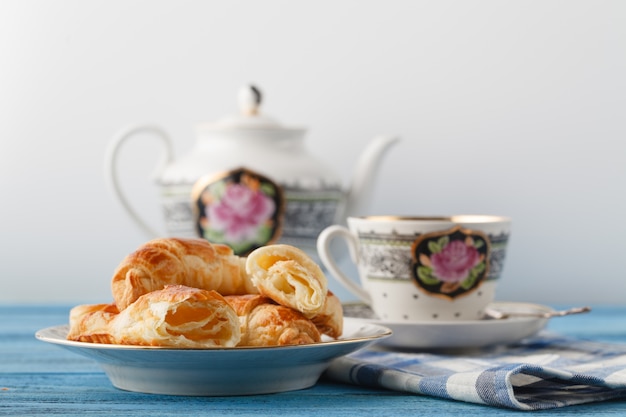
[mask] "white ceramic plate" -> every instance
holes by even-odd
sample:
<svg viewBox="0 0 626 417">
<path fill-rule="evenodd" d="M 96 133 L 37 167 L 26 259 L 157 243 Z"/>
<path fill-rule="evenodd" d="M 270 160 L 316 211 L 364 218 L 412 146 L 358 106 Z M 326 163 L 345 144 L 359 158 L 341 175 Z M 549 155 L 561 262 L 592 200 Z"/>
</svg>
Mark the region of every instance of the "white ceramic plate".
<svg viewBox="0 0 626 417">
<path fill-rule="evenodd" d="M 512 344 L 537 333 L 546 326 L 548 319 L 533 317 L 513 317 L 499 320 L 491 319 L 464 321 L 416 322 L 392 322 L 366 317 L 373 313 L 365 306 L 356 304 L 344 306 L 344 312 L 346 316 L 357 316 L 368 323 L 381 325 L 389 328 L 393 331 L 393 335 L 378 344 L 389 348 L 417 350 L 463 349 Z M 494 302 L 488 307 L 507 312 L 549 312 L 554 310 L 548 307 L 536 304 L 512 302 Z"/>
<path fill-rule="evenodd" d="M 66 337 L 69 329 L 67 324 L 39 330 L 35 336 L 40 340 L 57 345 L 97 361 L 101 366 L 114 386 L 124 390 L 157 394 L 211 396 L 244 395 L 274 393 L 307 388 L 315 384 L 331 360 L 368 346 L 391 335 L 391 331 L 386 327 L 356 319 L 346 318 L 344 322 L 344 334 L 340 339 L 305 345 L 257 348 L 253 347 L 197 349 L 174 349 L 166 348 L 99 344 L 67 341 Z"/>
</svg>

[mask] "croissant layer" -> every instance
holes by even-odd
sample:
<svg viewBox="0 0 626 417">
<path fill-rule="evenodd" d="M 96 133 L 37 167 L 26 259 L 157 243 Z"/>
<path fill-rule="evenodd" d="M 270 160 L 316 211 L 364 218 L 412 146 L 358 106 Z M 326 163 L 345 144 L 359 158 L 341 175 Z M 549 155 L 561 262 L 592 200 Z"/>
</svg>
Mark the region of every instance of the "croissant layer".
<svg viewBox="0 0 626 417">
<path fill-rule="evenodd" d="M 163 238 L 149 241 L 127 256 L 120 264 L 114 273 L 111 284 L 113 297 L 119 309 L 123 310 L 143 295 L 163 288 L 167 285 L 181 285 L 208 290 L 214 290 L 223 295 L 257 293 L 256 289 L 245 270 L 245 259 L 235 255 L 230 247 L 219 244 L 213 244 L 203 239 L 179 238 Z"/>
<path fill-rule="evenodd" d="M 70 313 L 70 331 L 67 339 L 99 343 L 108 343 L 129 345 L 175 347 L 182 348 L 232 347 L 239 343 L 241 336 L 238 316 L 222 295 L 217 292 L 177 285 L 168 285 L 163 289 L 154 291 L 141 296 L 125 309 L 116 314 L 114 305 L 76 306 Z"/>
<path fill-rule="evenodd" d="M 311 317 L 322 311 L 326 301 L 327 289 L 327 280 L 320 268 L 308 255 L 299 249 L 289 245 L 277 244 L 258 248 L 249 254 L 246 263 L 246 270 L 260 294 L 272 299 L 279 304 L 290 307 L 301 312 L 307 317 Z"/>
<path fill-rule="evenodd" d="M 321 338 L 320 332 L 312 321 L 306 318 L 303 314 L 288 307 L 276 304 L 268 298 L 260 295 L 234 295 L 225 297 L 239 317 L 241 329 L 241 340 L 238 346 L 274 346 L 306 344 L 319 342 Z"/>
</svg>

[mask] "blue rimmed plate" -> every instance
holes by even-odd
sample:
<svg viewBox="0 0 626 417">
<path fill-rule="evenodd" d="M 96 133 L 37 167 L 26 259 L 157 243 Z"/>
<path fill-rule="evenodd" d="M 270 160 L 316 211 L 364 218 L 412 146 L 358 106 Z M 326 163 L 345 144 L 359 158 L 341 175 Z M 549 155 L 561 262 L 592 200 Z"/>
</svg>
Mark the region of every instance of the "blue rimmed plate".
<svg viewBox="0 0 626 417">
<path fill-rule="evenodd" d="M 219 396 L 265 394 L 303 389 L 314 385 L 332 360 L 371 345 L 391 335 L 391 330 L 383 326 L 358 319 L 345 318 L 343 336 L 338 339 L 326 339 L 318 344 L 272 347 L 249 347 L 194 349 L 173 349 L 169 348 L 100 344 L 69 341 L 67 337 L 69 325 L 61 325 L 40 330 L 35 335 L 39 340 L 57 345 L 98 362 L 114 386 L 123 390 L 156 394 L 202 396 Z"/>
</svg>

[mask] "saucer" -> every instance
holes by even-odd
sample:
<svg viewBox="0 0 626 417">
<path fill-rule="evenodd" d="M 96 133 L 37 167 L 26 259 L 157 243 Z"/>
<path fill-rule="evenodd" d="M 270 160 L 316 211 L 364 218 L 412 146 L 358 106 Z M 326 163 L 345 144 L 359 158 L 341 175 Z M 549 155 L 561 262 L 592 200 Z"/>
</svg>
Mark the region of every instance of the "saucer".
<svg viewBox="0 0 626 417">
<path fill-rule="evenodd" d="M 369 307 L 363 304 L 345 304 L 343 313 L 348 317 L 358 317 L 362 320 L 389 328 L 393 331 L 392 336 L 380 341 L 377 345 L 389 348 L 415 350 L 460 349 L 469 349 L 511 344 L 536 334 L 546 326 L 549 318 L 539 317 L 512 317 L 504 319 L 494 319 L 451 321 L 410 322 L 396 321 L 377 320 Z M 495 302 L 490 304 L 489 308 L 509 312 L 537 312 L 541 313 L 554 311 L 549 307 L 536 304 L 516 302 Z"/>
<path fill-rule="evenodd" d="M 57 345 L 98 362 L 104 370 L 114 386 L 123 390 L 155 394 L 209 396 L 223 396 L 265 394 L 289 391 L 307 388 L 315 384 L 322 373 L 332 360 L 371 345 L 389 336 L 391 332 L 388 328 L 356 319 L 345 318 L 343 335 L 337 339 L 326 339 L 319 343 L 301 345 L 270 347 L 246 347 L 191 349 L 177 349 L 161 347 L 100 344 L 70 341 L 66 339 L 69 325 L 61 325 L 39 330 L 35 335 L 39 340 Z"/>
</svg>

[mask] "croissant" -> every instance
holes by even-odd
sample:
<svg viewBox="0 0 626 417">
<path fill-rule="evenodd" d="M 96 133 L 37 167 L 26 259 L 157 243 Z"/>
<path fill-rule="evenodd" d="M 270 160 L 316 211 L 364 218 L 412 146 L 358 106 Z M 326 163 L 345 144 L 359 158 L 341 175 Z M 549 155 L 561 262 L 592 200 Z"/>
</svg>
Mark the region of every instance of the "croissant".
<svg viewBox="0 0 626 417">
<path fill-rule="evenodd" d="M 327 280 L 320 268 L 312 259 L 301 250 L 292 246 L 283 244 L 276 244 L 257 248 L 248 255 L 245 266 L 248 274 L 260 294 L 272 299 L 279 304 L 289 307 L 301 312 L 309 318 L 321 312 L 326 301 L 327 289 Z"/>
<path fill-rule="evenodd" d="M 321 341 L 321 336 L 316 326 L 299 312 L 287 307 L 276 304 L 271 300 L 258 294 L 249 294 L 247 295 L 238 295 L 224 296 L 228 303 L 232 306 L 239 317 L 241 332 L 241 339 L 238 346 L 276 346 L 315 343 Z"/>
<path fill-rule="evenodd" d="M 341 337 L 343 330 L 343 308 L 341 302 L 337 296 L 329 290 L 326 297 L 326 301 L 321 311 L 311 318 L 311 320 L 322 334 L 325 334 L 331 337 L 336 338 Z"/>
<path fill-rule="evenodd" d="M 80 305 L 73 307 L 70 311 L 69 320 L 70 330 L 66 339 L 70 340 L 84 342 L 111 344 L 116 343 L 110 332 L 111 321 L 119 314 L 119 310 L 115 304 L 94 304 L 92 305 Z"/>
<path fill-rule="evenodd" d="M 163 289 L 165 285 L 181 285 L 208 290 L 214 290 L 223 295 L 235 294 L 258 293 L 245 271 L 245 259 L 235 255 L 229 246 L 218 244 L 213 244 L 203 239 L 179 238 L 164 238 L 149 241 L 124 258 L 114 273 L 111 284 L 113 297 L 119 309 L 123 310 L 141 296 L 155 290 Z"/>
<path fill-rule="evenodd" d="M 116 314 L 113 305 L 77 306 L 70 313 L 70 331 L 67 339 L 87 342 L 183 348 L 235 347 L 241 339 L 239 318 L 228 302 L 217 292 L 177 285 L 168 285 L 163 289 L 154 291 L 141 296 L 125 309 Z"/>
</svg>

